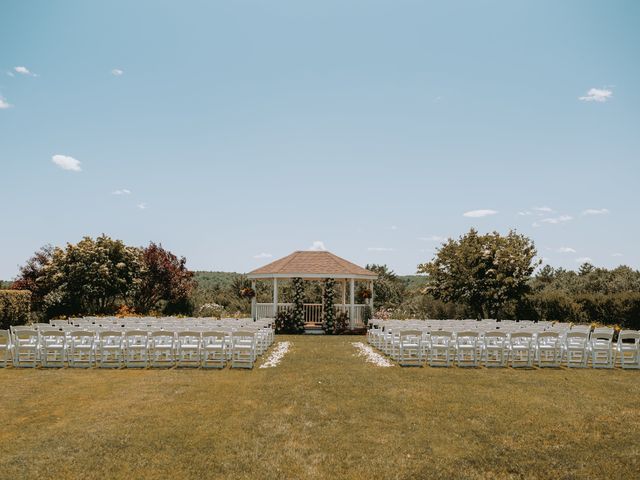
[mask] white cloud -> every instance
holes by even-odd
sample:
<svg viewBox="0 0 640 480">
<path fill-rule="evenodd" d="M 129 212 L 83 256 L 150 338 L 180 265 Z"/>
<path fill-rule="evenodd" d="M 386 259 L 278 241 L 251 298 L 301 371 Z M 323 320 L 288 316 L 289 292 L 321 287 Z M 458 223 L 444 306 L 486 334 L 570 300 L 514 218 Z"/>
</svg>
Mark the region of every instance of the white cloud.
<svg viewBox="0 0 640 480">
<path fill-rule="evenodd" d="M 608 209 L 604 208 L 600 208 L 602 209 L 587 209 L 582 212 L 582 215 L 602 215 L 610 213 Z"/>
<path fill-rule="evenodd" d="M 323 251 L 327 250 L 323 241 L 317 240 L 313 241 L 312 245 L 307 249 L 310 251 Z"/>
<path fill-rule="evenodd" d="M 14 71 L 22 75 L 31 76 L 37 76 L 36 74 L 30 71 L 27 67 L 23 66 L 16 66 L 15 68 L 14 66 Z"/>
<path fill-rule="evenodd" d="M 420 240 L 434 242 L 443 242 L 447 240 L 446 237 L 435 235 L 430 235 L 426 236 L 417 238 Z"/>
<path fill-rule="evenodd" d="M 580 257 L 575 259 L 575 261 L 578 263 L 593 263 L 593 260 L 589 257 Z"/>
<path fill-rule="evenodd" d="M 395 250 L 394 248 L 382 247 L 368 247 L 367 249 L 368 251 L 377 252 L 390 252 Z"/>
<path fill-rule="evenodd" d="M 611 256 L 614 257 L 622 257 L 623 255 L 622 253 L 616 252 L 617 253 L 612 253 Z"/>
<path fill-rule="evenodd" d="M 561 247 L 557 249 L 557 252 L 562 253 L 576 253 L 576 251 L 574 248 L 570 247 Z"/>
<path fill-rule="evenodd" d="M 131 193 L 131 191 L 127 189 L 119 189 L 112 192 L 113 195 L 130 195 Z"/>
<path fill-rule="evenodd" d="M 52 162 L 56 165 L 64 170 L 79 172 L 81 171 L 81 162 L 73 157 L 64 155 L 57 154 L 52 156 Z"/>
<path fill-rule="evenodd" d="M 398 230 L 398 227 L 394 225 L 393 224 L 390 228 L 395 231 L 396 230 Z"/>
<path fill-rule="evenodd" d="M 140 203 L 136 206 L 140 209 L 143 210 L 147 209 L 147 204 L 145 203 Z"/>
<path fill-rule="evenodd" d="M 7 102 L 5 98 L 0 95 L 0 109 L 6 109 L 11 107 L 12 105 Z"/>
<path fill-rule="evenodd" d="M 568 215 L 560 215 L 562 216 L 555 217 L 551 217 L 543 218 L 538 221 L 531 224 L 535 227 L 539 227 L 542 223 L 551 224 L 558 224 L 563 223 L 569 221 L 573 219 L 574 218 Z"/>
<path fill-rule="evenodd" d="M 555 211 L 549 207 L 545 206 L 541 207 L 533 207 L 532 210 L 543 213 L 551 213 Z"/>
<path fill-rule="evenodd" d="M 543 216 L 546 214 L 550 214 L 556 211 L 547 206 L 543 206 L 541 207 L 534 207 L 528 210 L 520 211 L 518 213 L 519 216 L 530 216 L 534 215 L 539 216 Z"/>
<path fill-rule="evenodd" d="M 601 102 L 599 103 L 605 102 L 611 98 L 613 94 L 612 90 L 607 89 L 605 88 L 601 89 L 595 88 L 591 88 L 585 96 L 578 97 L 580 101 L 595 102 Z"/>
<path fill-rule="evenodd" d="M 272 258 L 273 256 L 272 254 L 263 252 L 253 256 L 253 258 L 258 259 L 265 259 Z"/>
<path fill-rule="evenodd" d="M 498 212 L 494 210 L 486 209 L 481 209 L 479 210 L 475 210 L 469 211 L 464 213 L 463 216 L 473 218 L 478 218 L 497 214 Z"/>
<path fill-rule="evenodd" d="M 111 70 L 111 74 L 114 76 L 122 76 L 124 72 L 123 70 L 116 68 Z"/>
</svg>

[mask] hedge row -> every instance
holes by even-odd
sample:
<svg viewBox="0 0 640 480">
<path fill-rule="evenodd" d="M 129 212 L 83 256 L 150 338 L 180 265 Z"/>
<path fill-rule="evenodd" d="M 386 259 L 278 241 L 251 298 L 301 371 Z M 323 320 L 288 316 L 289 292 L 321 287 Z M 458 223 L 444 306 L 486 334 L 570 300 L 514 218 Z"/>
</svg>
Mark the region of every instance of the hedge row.
<svg viewBox="0 0 640 480">
<path fill-rule="evenodd" d="M 31 292 L 24 290 L 0 290 L 0 329 L 7 329 L 12 325 L 23 325 L 29 321 L 31 309 Z"/>
<path fill-rule="evenodd" d="M 522 318 L 538 320 L 552 320 L 581 323 L 595 323 L 611 325 L 616 324 L 623 328 L 640 329 L 640 293 L 634 292 L 613 293 L 609 294 L 588 293 L 573 295 L 560 291 L 547 292 L 543 291 L 525 297 L 516 307 L 514 312 L 508 312 L 515 318 Z"/>
</svg>

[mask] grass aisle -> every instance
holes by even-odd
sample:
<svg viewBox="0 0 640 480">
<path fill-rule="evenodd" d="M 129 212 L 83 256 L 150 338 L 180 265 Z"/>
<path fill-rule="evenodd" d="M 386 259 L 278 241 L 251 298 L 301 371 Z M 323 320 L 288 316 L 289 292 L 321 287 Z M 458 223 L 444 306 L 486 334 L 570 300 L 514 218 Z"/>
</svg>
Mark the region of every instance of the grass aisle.
<svg viewBox="0 0 640 480">
<path fill-rule="evenodd" d="M 276 341 L 291 341 L 291 348 L 277 367 L 250 371 L 146 370 L 34 370 L 0 369 L 0 407 L 1 429 L 0 478 L 245 478 L 250 479 L 303 478 L 633 478 L 640 469 L 640 372 L 579 370 L 549 370 L 545 371 L 379 368 L 358 357 L 351 342 L 364 341 L 364 337 L 278 336 Z"/>
</svg>

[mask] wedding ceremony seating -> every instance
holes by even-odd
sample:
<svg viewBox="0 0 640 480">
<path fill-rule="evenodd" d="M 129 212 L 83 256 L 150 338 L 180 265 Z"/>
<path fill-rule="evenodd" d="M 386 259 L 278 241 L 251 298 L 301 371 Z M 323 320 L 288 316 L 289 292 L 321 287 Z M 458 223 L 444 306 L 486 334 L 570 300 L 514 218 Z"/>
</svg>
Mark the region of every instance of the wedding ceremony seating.
<svg viewBox="0 0 640 480">
<path fill-rule="evenodd" d="M 124 368 L 163 368 L 180 367 L 203 368 L 223 368 L 228 365 L 234 368 L 253 368 L 256 361 L 274 342 L 273 320 L 195 318 L 155 317 L 84 317 L 65 320 L 52 320 L 48 323 L 38 323 L 27 326 L 14 326 L 7 330 L 0 330 L 0 368 L 12 365 L 16 367 Z"/>
<path fill-rule="evenodd" d="M 367 339 L 369 344 L 402 366 L 463 367 L 506 367 L 531 369 L 535 368 L 609 368 L 640 369 L 640 332 L 631 330 L 621 330 L 614 345 L 614 329 L 610 327 L 597 327 L 592 330 L 591 326 L 548 321 L 480 320 L 390 320 L 372 319 L 368 324 Z"/>
</svg>

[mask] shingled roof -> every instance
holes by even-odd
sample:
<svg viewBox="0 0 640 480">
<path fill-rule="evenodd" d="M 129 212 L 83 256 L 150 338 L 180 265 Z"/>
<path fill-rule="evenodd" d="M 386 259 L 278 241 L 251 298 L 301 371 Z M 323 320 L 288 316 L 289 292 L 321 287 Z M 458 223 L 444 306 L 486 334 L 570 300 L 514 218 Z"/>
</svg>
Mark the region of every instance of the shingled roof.
<svg viewBox="0 0 640 480">
<path fill-rule="evenodd" d="M 375 273 L 337 256 L 327 251 L 297 251 L 289 255 L 250 272 L 248 278 L 266 278 L 281 277 L 290 278 L 294 277 L 311 278 L 359 278 L 374 279 L 378 277 Z"/>
</svg>

